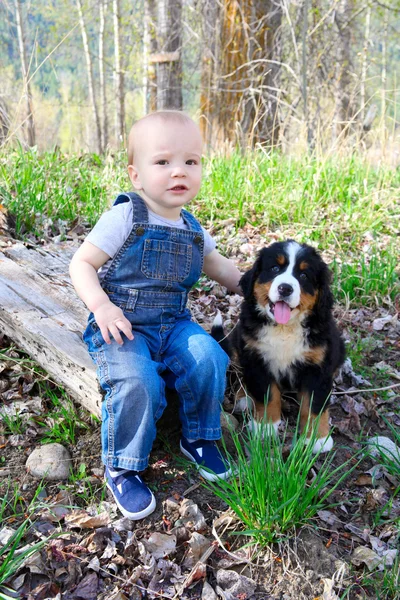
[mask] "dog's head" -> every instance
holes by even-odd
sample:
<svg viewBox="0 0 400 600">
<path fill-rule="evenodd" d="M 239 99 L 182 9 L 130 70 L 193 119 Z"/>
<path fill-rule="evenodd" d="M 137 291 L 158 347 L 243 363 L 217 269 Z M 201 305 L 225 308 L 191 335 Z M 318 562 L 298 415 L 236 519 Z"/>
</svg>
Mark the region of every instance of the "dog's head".
<svg viewBox="0 0 400 600">
<path fill-rule="evenodd" d="M 277 242 L 261 250 L 252 268 L 243 275 L 240 282 L 245 298 L 254 304 L 257 311 L 273 322 L 284 325 L 297 319 L 302 319 L 313 312 L 318 312 L 321 317 L 333 307 L 333 298 L 329 288 L 330 272 L 320 255 L 310 246 L 298 243 L 292 240 L 283 242 Z"/>
</svg>

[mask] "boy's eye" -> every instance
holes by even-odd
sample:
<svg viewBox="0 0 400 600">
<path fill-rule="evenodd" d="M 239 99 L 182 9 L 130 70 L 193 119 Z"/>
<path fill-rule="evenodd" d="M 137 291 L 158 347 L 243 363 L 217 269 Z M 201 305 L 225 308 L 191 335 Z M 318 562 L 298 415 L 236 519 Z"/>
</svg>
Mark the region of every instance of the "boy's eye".
<svg viewBox="0 0 400 600">
<path fill-rule="evenodd" d="M 193 159 L 190 159 L 186 161 L 186 164 L 189 165 L 196 165 L 197 163 L 197 161 Z"/>
<path fill-rule="evenodd" d="M 163 159 L 161 159 L 157 161 L 156 164 L 161 165 L 165 165 L 167 164 L 167 160 Z"/>
</svg>

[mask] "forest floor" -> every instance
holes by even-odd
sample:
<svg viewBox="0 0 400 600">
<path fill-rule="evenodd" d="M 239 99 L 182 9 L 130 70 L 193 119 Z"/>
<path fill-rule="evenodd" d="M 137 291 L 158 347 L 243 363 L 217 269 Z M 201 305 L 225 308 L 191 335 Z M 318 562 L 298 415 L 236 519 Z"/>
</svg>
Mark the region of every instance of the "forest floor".
<svg viewBox="0 0 400 600">
<path fill-rule="evenodd" d="M 150 464 L 144 476 L 156 496 L 157 510 L 147 519 L 134 523 L 122 517 L 104 485 L 100 457 L 100 424 L 77 406 L 74 426 L 65 411 L 57 415 L 49 395 L 43 393 L 43 384 L 57 395 L 59 389 L 6 337 L 0 339 L 0 390 L 2 419 L 0 423 L 0 559 L 0 584 L 4 563 L 1 548 L 23 522 L 30 522 L 18 544 L 19 550 L 43 539 L 43 547 L 13 570 L 7 579 L 10 597 L 31 600 L 54 598 L 69 600 L 161 598 L 308 600 L 327 600 L 373 598 L 400 599 L 399 585 L 400 481 L 375 458 L 367 455 L 335 490 L 326 510 L 321 510 L 313 521 L 294 530 L 274 545 L 251 545 L 233 511 L 203 485 L 201 478 L 181 460 L 179 450 L 179 422 L 173 397 L 160 422 Z M 373 435 L 393 437 L 393 429 L 400 426 L 399 392 L 400 374 L 399 307 L 390 303 L 379 306 L 336 307 L 335 314 L 346 342 L 347 354 L 351 360 L 335 383 L 330 407 L 335 442 L 333 467 L 351 459 Z M 74 464 L 67 482 L 39 481 L 26 471 L 26 459 L 49 432 L 69 450 Z M 190 297 L 193 317 L 208 330 L 217 309 L 221 311 L 228 326 L 237 320 L 241 298 L 227 295 L 219 287 L 203 279 Z M 243 234 L 236 257 L 242 269 L 250 265 L 257 250 L 266 242 L 256 230 Z M 297 416 L 297 404 L 287 401 L 283 409 L 289 432 L 294 430 Z M 241 428 L 244 418 L 235 414 Z"/>
</svg>

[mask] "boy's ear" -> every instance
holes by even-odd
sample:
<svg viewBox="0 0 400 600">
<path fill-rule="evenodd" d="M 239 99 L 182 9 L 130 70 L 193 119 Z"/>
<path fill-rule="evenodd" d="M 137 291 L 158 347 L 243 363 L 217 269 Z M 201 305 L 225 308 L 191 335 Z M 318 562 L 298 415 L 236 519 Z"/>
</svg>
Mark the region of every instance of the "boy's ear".
<svg viewBox="0 0 400 600">
<path fill-rule="evenodd" d="M 142 187 L 137 170 L 134 165 L 128 165 L 128 174 L 132 184 L 135 189 L 140 190 L 142 189 Z"/>
</svg>

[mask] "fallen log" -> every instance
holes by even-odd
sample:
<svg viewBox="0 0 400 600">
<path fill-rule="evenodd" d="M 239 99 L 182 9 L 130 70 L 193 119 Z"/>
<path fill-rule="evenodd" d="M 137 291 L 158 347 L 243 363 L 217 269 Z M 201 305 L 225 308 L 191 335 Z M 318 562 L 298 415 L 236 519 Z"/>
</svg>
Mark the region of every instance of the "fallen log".
<svg viewBox="0 0 400 600">
<path fill-rule="evenodd" d="M 28 247 L 21 243 L 6 245 L 0 250 L 0 331 L 12 340 L 39 364 L 49 375 L 52 380 L 64 387 L 76 401 L 98 417 L 101 413 L 101 394 L 96 375 L 95 368 L 87 352 L 82 336 L 88 313 L 87 309 L 77 296 L 74 290 L 68 274 L 69 263 L 78 246 L 72 242 L 44 246 Z"/>
</svg>

